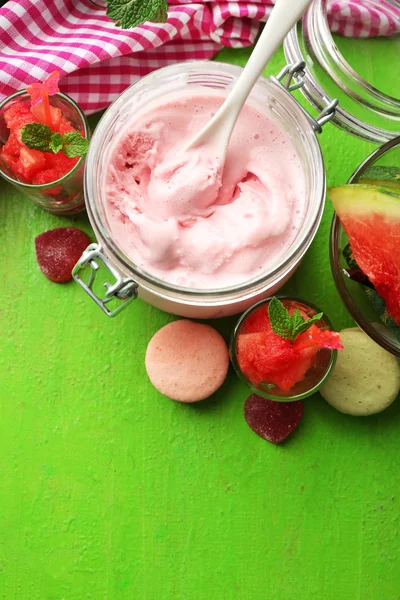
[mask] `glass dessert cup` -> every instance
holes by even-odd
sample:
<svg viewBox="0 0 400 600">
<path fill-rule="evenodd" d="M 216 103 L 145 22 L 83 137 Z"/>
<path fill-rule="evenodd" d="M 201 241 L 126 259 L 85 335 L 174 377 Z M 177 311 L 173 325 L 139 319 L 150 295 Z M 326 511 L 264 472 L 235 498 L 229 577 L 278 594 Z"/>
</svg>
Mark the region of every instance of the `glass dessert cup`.
<svg viewBox="0 0 400 600">
<path fill-rule="evenodd" d="M 325 348 L 320 349 L 316 355 L 316 361 L 313 367 L 307 371 L 305 378 L 301 381 L 297 383 L 288 391 L 284 391 L 276 385 L 272 383 L 264 382 L 258 385 L 251 382 L 243 372 L 239 364 L 237 349 L 238 336 L 242 333 L 246 321 L 253 312 L 261 307 L 267 308 L 271 298 L 267 298 L 259 302 L 246 311 L 240 318 L 236 324 L 231 338 L 230 347 L 230 358 L 236 373 L 242 382 L 254 393 L 267 399 L 282 402 L 290 402 L 304 399 L 312 395 L 317 392 L 329 375 L 335 364 L 338 351 Z M 293 304 L 306 313 L 310 318 L 322 311 L 312 304 L 296 297 L 277 296 L 288 310 Z M 334 330 L 328 318 L 324 315 L 316 324 L 320 330 Z"/>
<path fill-rule="evenodd" d="M 113 316 L 121 310 L 123 303 L 115 310 L 108 310 L 108 301 L 116 297 L 123 302 L 128 302 L 138 295 L 147 302 L 165 311 L 191 318 L 214 318 L 242 312 L 261 298 L 274 294 L 285 282 L 295 270 L 316 234 L 322 215 L 325 198 L 325 172 L 320 149 L 313 127 L 313 122 L 287 90 L 279 81 L 260 78 L 253 90 L 251 98 L 288 133 L 302 162 L 306 185 L 306 207 L 302 225 L 293 242 L 269 271 L 239 285 L 228 288 L 210 289 L 196 289 L 170 284 L 157 278 L 146 272 L 128 258 L 112 235 L 105 208 L 106 200 L 104 183 L 109 149 L 112 139 L 127 126 L 136 113 L 149 102 L 165 96 L 167 92 L 175 93 L 207 93 L 211 88 L 222 91 L 229 90 L 242 71 L 240 67 L 221 63 L 197 61 L 189 63 L 177 64 L 158 70 L 143 78 L 125 91 L 108 109 L 95 130 L 87 157 L 85 176 L 85 197 L 88 214 L 98 242 L 90 247 L 74 269 L 74 277 L 91 297 L 109 316 Z M 105 284 L 107 290 L 102 297 L 92 291 L 99 262 L 107 267 L 114 280 Z"/>
<path fill-rule="evenodd" d="M 5 161 L 0 156 L 0 175 L 32 200 L 41 208 L 51 213 L 68 215 L 84 210 L 83 181 L 86 156 L 79 158 L 74 168 L 58 179 L 49 183 L 41 185 L 25 183 L 17 178 Z M 85 116 L 79 107 L 70 97 L 60 92 L 49 97 L 50 104 L 55 107 L 60 108 L 64 116 L 71 122 L 73 126 L 88 139 L 90 135 L 90 130 Z M 0 104 L 0 144 L 6 143 L 9 133 L 4 118 L 4 114 L 15 102 L 25 102 L 30 105 L 30 97 L 24 89 L 7 97 Z"/>
<path fill-rule="evenodd" d="M 351 316 L 360 328 L 366 333 L 377 343 L 400 359 L 400 340 L 396 338 L 392 330 L 382 322 L 360 284 L 349 278 L 344 270 L 348 267 L 343 255 L 343 250 L 348 243 L 348 237 L 335 213 L 331 224 L 330 243 L 330 262 L 334 281 L 341 298 Z M 350 178 L 348 184 L 360 183 L 360 179 L 364 176 L 370 167 L 383 166 L 400 166 L 400 136 L 381 146 L 362 162 Z"/>
</svg>

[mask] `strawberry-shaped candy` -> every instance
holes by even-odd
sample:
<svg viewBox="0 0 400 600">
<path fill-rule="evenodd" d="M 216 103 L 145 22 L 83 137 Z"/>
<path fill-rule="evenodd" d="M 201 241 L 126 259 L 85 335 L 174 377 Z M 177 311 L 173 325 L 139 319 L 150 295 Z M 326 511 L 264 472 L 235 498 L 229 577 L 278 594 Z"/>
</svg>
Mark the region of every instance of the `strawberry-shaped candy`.
<svg viewBox="0 0 400 600">
<path fill-rule="evenodd" d="M 35 243 L 36 255 L 39 266 L 43 274 L 52 281 L 58 283 L 66 282 L 72 279 L 72 270 L 84 251 L 90 243 L 88 236 L 82 231 L 76 228 L 58 228 L 44 232 L 35 238 Z"/>
</svg>

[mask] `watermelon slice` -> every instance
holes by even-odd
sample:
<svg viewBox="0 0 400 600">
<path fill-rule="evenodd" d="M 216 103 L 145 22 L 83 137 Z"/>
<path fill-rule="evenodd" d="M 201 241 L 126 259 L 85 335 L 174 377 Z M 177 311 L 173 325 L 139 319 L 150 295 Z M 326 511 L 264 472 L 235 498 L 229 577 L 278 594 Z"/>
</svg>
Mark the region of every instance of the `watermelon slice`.
<svg viewBox="0 0 400 600">
<path fill-rule="evenodd" d="M 400 246 L 398 242 L 400 235 L 400 193 L 393 188 L 381 186 L 353 185 L 332 188 L 329 193 L 335 210 L 348 236 L 352 252 L 355 260 L 360 269 L 366 274 L 378 293 L 385 301 L 388 312 L 397 325 L 400 325 Z"/>
</svg>

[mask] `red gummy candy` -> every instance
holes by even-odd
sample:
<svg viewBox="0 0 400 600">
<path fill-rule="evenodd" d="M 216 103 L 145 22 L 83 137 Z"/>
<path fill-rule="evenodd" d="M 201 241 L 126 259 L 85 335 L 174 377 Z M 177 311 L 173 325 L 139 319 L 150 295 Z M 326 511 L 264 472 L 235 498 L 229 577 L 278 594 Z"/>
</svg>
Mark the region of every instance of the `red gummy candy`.
<svg viewBox="0 0 400 600">
<path fill-rule="evenodd" d="M 297 428 L 303 416 L 303 404 L 301 401 L 287 402 L 277 402 L 265 399 L 253 393 L 246 401 L 244 409 L 244 415 L 247 423 L 252 430 L 258 435 L 271 443 L 278 444 L 289 436 L 291 432 Z"/>
<path fill-rule="evenodd" d="M 76 228 L 57 228 L 45 232 L 36 237 L 35 242 L 36 255 L 39 266 L 43 274 L 50 280 L 57 283 L 62 283 L 71 280 L 72 276 L 72 270 L 84 251 L 90 243 L 88 236 L 82 231 Z"/>
</svg>

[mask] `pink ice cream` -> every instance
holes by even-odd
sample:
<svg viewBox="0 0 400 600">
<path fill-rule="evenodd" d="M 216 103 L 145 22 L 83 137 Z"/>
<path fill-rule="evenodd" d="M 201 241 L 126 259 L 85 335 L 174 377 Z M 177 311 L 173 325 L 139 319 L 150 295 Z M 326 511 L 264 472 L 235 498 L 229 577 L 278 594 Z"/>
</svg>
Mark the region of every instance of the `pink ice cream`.
<svg viewBox="0 0 400 600">
<path fill-rule="evenodd" d="M 260 112 L 255 105 L 246 104 L 239 117 L 231 138 L 222 175 L 212 151 L 205 148 L 182 153 L 182 149 L 207 122 L 223 102 L 224 95 L 181 95 L 176 98 L 166 97 L 163 104 L 153 104 L 135 115 L 129 126 L 117 136 L 111 148 L 106 177 L 106 212 L 111 234 L 130 260 L 150 274 L 172 284 L 199 289 L 212 289 L 241 284 L 272 269 L 293 242 L 303 221 L 306 204 L 304 174 L 299 157 L 288 135 L 273 121 Z"/>
</svg>

